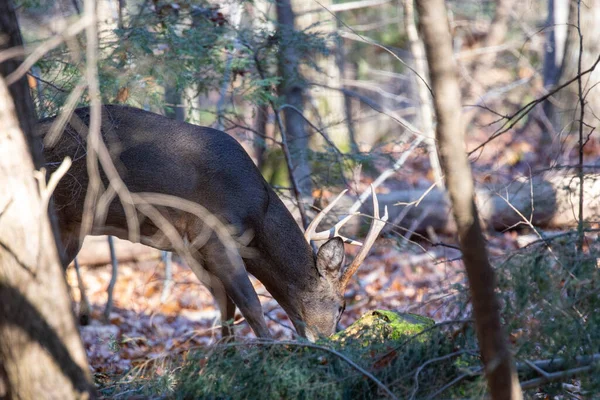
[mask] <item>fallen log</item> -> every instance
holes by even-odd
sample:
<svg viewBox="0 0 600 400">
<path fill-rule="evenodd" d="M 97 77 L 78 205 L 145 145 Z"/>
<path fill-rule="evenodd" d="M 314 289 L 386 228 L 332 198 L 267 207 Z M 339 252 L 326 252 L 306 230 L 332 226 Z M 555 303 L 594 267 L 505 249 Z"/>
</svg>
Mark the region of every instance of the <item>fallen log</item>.
<svg viewBox="0 0 600 400">
<path fill-rule="evenodd" d="M 80 265 L 93 266 L 111 264 L 111 256 L 107 236 L 89 236 L 85 238 L 83 246 L 77 256 Z M 136 262 L 160 258 L 161 254 L 160 250 L 155 249 L 138 243 L 134 243 L 114 237 L 114 244 L 116 257 L 119 263 L 130 262 Z"/>
<path fill-rule="evenodd" d="M 518 179 L 506 185 L 498 185 L 480 186 L 476 188 L 476 201 L 482 222 L 490 229 L 501 231 L 525 224 L 543 228 L 572 228 L 577 225 L 579 201 L 579 191 L 580 181 L 576 174 L 560 174 L 555 173 L 536 176 L 531 179 Z M 388 205 L 390 221 L 394 221 L 401 213 L 405 215 L 397 225 L 409 229 L 415 220 L 422 219 L 415 231 L 424 232 L 427 226 L 431 226 L 438 232 L 454 232 L 448 200 L 444 191 L 434 187 L 429 193 L 424 189 L 397 191 L 379 195 L 380 206 Z M 600 221 L 600 174 L 586 174 L 584 178 L 584 219 L 588 222 Z M 371 215 L 370 203 L 366 203 L 361 209 L 364 214 Z"/>
<path fill-rule="evenodd" d="M 480 186 L 476 188 L 476 201 L 483 223 L 490 229 L 501 231 L 531 223 L 533 226 L 546 229 L 566 229 L 576 227 L 579 203 L 579 178 L 573 173 L 559 174 L 555 172 L 536 176 L 531 179 L 518 179 L 506 185 L 496 185 Z M 388 207 L 391 222 L 402 216 L 401 220 L 395 222 L 401 229 L 424 233 L 427 227 L 432 227 L 437 233 L 454 233 L 454 225 L 445 191 L 435 188 L 429 191 L 425 189 L 417 189 L 397 191 L 378 194 L 380 208 Z M 81 265 L 102 265 L 111 263 L 108 241 L 105 236 L 86 237 L 84 245 L 78 256 Z M 584 178 L 584 217 L 587 222 L 600 221 L 600 174 L 586 174 Z M 115 248 L 118 262 L 132 262 L 160 258 L 160 251 L 143 245 L 115 238 Z M 347 196 L 330 213 L 333 218 L 337 215 L 342 215 L 354 203 L 354 198 Z M 348 234 L 359 237 L 360 223 L 356 220 L 344 227 Z M 373 215 L 372 204 L 369 200 L 361 208 L 361 214 Z M 294 207 L 289 200 L 283 200 L 293 212 Z M 322 223 L 326 227 L 331 221 Z"/>
</svg>

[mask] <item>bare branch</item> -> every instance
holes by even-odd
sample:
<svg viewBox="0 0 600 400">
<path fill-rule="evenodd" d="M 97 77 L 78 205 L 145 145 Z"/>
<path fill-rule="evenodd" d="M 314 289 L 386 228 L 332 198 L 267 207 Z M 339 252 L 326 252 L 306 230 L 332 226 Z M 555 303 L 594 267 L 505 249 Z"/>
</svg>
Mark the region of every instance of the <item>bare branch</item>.
<svg viewBox="0 0 600 400">
<path fill-rule="evenodd" d="M 46 171 L 44 167 L 39 171 L 34 171 L 34 176 L 37 180 L 41 199 L 42 210 L 46 211 L 48 207 L 49 201 L 58 183 L 66 173 L 70 167 L 72 163 L 70 157 L 65 157 L 57 170 L 52 173 L 47 184 L 46 181 Z"/>
<path fill-rule="evenodd" d="M 16 70 L 6 77 L 6 82 L 8 86 L 15 82 L 28 72 L 27 71 L 49 51 L 57 47 L 67 39 L 76 35 L 91 25 L 95 17 L 85 14 L 72 24 L 68 24 L 67 28 L 62 32 L 52 37 L 37 47 L 33 51 Z M 21 53 L 16 50 L 11 52 L 8 54 L 0 53 L 0 60 L 9 56 L 12 58 Z"/>
</svg>

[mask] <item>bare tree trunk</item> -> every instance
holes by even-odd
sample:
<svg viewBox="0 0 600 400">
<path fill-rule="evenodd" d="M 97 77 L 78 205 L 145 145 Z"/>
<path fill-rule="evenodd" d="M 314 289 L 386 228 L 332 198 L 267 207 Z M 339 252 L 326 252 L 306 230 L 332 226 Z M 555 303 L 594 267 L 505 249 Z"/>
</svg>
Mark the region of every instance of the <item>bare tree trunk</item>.
<svg viewBox="0 0 600 400">
<path fill-rule="evenodd" d="M 278 91 L 284 102 L 293 106 L 296 110 L 289 108 L 285 108 L 283 112 L 285 117 L 285 128 L 287 136 L 290 155 L 294 170 L 289 172 L 294 174 L 300 190 L 303 195 L 311 195 L 312 185 L 308 157 L 309 137 L 307 133 L 305 119 L 295 110 L 304 111 L 304 84 L 298 70 L 298 57 L 294 48 L 291 44 L 292 37 L 295 26 L 295 15 L 290 0 L 277 0 L 276 5 L 280 36 L 279 68 L 282 79 Z"/>
<path fill-rule="evenodd" d="M 579 127 L 577 121 L 579 114 L 576 110 L 579 106 L 578 85 L 574 82 L 556 94 L 547 108 L 549 117 L 553 123 L 555 132 L 577 132 Z M 581 3 L 581 32 L 583 39 L 582 70 L 586 70 L 592 66 L 600 54 L 600 42 L 598 38 L 600 34 L 600 0 L 592 0 Z M 568 30 L 560 72 L 557 83 L 561 84 L 577 76 L 579 55 L 579 37 L 577 29 L 578 23 L 577 17 L 578 5 L 577 0 L 569 0 Z M 600 81 L 600 68 L 597 68 L 583 79 L 586 90 L 592 88 L 589 92 L 584 93 L 586 104 L 586 114 L 585 123 L 592 127 L 597 127 L 597 116 L 600 109 L 600 89 L 596 86 Z M 585 134 L 589 133 L 590 128 L 586 127 Z"/>
<path fill-rule="evenodd" d="M 500 321 L 500 307 L 494 291 L 496 286 L 495 276 L 488 259 L 485 241 L 482 234 L 477 210 L 474 199 L 474 183 L 465 148 L 464 127 L 461 118 L 461 100 L 456 63 L 454 59 L 451 37 L 444 0 L 419 0 L 417 3 L 430 72 L 437 122 L 436 135 L 439 147 L 440 159 L 444 172 L 458 232 L 459 241 L 469 282 L 480 350 L 485 368 L 490 394 L 493 399 L 521 399 L 522 395 L 506 336 Z"/>
<path fill-rule="evenodd" d="M 185 109 L 183 105 L 182 93 L 180 89 L 179 91 L 176 86 L 173 82 L 170 82 L 165 85 L 165 102 L 167 105 L 164 111 L 167 117 L 175 119 L 179 121 L 185 121 Z"/>
<path fill-rule="evenodd" d="M 497 58 L 497 52 L 487 52 L 478 57 L 473 66 L 472 77 L 468 90 L 466 104 L 476 104 L 489 86 L 486 82 L 489 72 Z M 516 0 L 496 0 L 496 10 L 488 32 L 483 41 L 482 48 L 492 48 L 500 45 L 504 42 L 506 34 L 508 30 L 508 24 L 510 17 L 510 12 L 514 5 Z M 464 113 L 464 122 L 465 126 L 469 126 L 476 113 L 476 108 L 473 108 Z"/>
<path fill-rule="evenodd" d="M 430 165 L 433 173 L 434 181 L 441 185 L 443 185 L 440 165 L 435 142 L 435 135 L 433 125 L 433 113 L 431 101 L 429 94 L 427 79 L 427 63 L 423 44 L 419 37 L 415 24 L 414 7 L 414 0 L 402 0 L 404 8 L 404 25 L 406 30 L 410 45 L 411 52 L 414 60 L 415 79 L 417 83 L 419 102 L 419 127 L 427 138 L 426 143 L 429 155 Z"/>
<path fill-rule="evenodd" d="M 548 17 L 546 23 L 546 42 L 544 56 L 544 62 L 543 77 L 544 87 L 550 88 L 556 85 L 560 76 L 560 69 L 563 61 L 567 30 L 568 14 L 569 7 L 568 0 L 548 0 L 547 8 L 548 10 Z"/>
<path fill-rule="evenodd" d="M 9 92 L 3 77 L 14 71 L 17 61 L 0 65 L 0 165 L 0 215 L 1 219 L 0 240 L 0 381 L 5 393 L 0 393 L 0 397 L 10 399 L 89 399 L 95 396 L 86 358 L 76 325 L 67 288 L 47 210 L 47 204 L 36 186 L 31 148 L 40 156 L 37 160 L 41 163 L 41 146 L 32 133 L 34 114 L 27 83 L 23 78 L 12 85 Z M 0 35 L 8 39 L 0 45 L 1 50 L 21 43 L 18 25 L 11 2 L 0 2 Z M 40 187 L 44 188 L 45 180 L 42 176 Z"/>
<path fill-rule="evenodd" d="M 344 113 L 350 146 L 353 152 L 358 152 L 358 144 L 356 139 L 356 135 L 353 112 L 352 109 L 352 97 L 345 93 L 343 93 L 344 99 Z M 335 56 L 340 82 L 339 87 L 345 88 L 344 80 L 348 78 L 346 68 L 346 53 L 344 47 L 344 39 L 339 36 L 337 44 Z M 341 19 L 336 18 L 336 24 L 338 30 L 342 29 Z"/>
<path fill-rule="evenodd" d="M 265 153 L 267 145 L 266 138 L 267 133 L 266 131 L 268 120 L 268 116 L 269 110 L 268 105 L 264 104 L 257 107 L 254 121 L 254 125 L 253 129 L 257 132 L 254 142 L 254 147 L 257 167 L 262 171 L 262 167 L 264 166 L 265 158 Z M 263 135 L 262 137 L 257 135 Z"/>
<path fill-rule="evenodd" d="M 8 88 L 10 96 L 14 99 L 19 99 L 14 104 L 16 115 L 22 131 L 25 135 L 29 135 L 33 130 L 35 119 L 35 109 L 25 78 L 12 85 Z M 0 51 L 15 47 L 22 46 L 22 41 L 19 26 L 10 0 L 0 2 Z M 41 168 L 43 159 L 41 143 L 38 141 L 35 147 L 33 142 L 26 143 L 30 148 L 31 155 L 36 169 Z M 0 76 L 6 77 L 20 66 L 21 60 L 14 58 L 0 64 Z"/>
<path fill-rule="evenodd" d="M 557 85 L 560 77 L 560 72 L 564 57 L 567 33 L 567 26 L 569 10 L 569 0 L 548 0 L 547 6 L 548 12 L 548 16 L 546 22 L 546 39 L 544 56 L 543 75 L 543 83 L 545 89 L 550 90 Z M 543 124 L 542 131 L 540 140 L 541 148 L 552 143 L 555 130 L 550 128 L 549 124 Z M 543 106 L 543 113 L 542 118 L 546 119 L 549 116 L 554 112 L 552 102 L 547 100 Z"/>
</svg>

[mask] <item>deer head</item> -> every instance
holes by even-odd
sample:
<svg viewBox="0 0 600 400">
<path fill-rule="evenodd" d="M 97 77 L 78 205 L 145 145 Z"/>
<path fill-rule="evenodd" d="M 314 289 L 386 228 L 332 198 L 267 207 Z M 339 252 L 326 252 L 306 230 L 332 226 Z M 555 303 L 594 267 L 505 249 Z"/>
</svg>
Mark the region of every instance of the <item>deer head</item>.
<svg viewBox="0 0 600 400">
<path fill-rule="evenodd" d="M 296 326 L 300 334 L 306 336 L 311 342 L 322 336 L 329 336 L 334 333 L 345 307 L 344 293 L 351 278 L 356 272 L 368 254 L 376 239 L 383 228 L 388 218 L 387 206 L 384 210 L 384 216 L 380 218 L 378 200 L 372 184 L 371 189 L 373 201 L 373 219 L 364 243 L 359 242 L 341 235 L 340 230 L 351 218 L 359 213 L 348 214 L 329 230 L 318 232 L 316 230 L 319 224 L 327 214 L 344 195 L 346 190 L 341 193 L 324 209 L 312 220 L 305 233 L 305 238 L 310 244 L 311 240 L 329 240 L 320 247 L 315 257 L 315 262 L 320 280 L 314 292 L 305 294 L 305 298 L 300 302 L 304 305 L 303 316 L 304 326 Z M 349 265 L 345 267 L 345 258 L 344 243 L 361 246 L 360 250 L 354 259 Z"/>
</svg>

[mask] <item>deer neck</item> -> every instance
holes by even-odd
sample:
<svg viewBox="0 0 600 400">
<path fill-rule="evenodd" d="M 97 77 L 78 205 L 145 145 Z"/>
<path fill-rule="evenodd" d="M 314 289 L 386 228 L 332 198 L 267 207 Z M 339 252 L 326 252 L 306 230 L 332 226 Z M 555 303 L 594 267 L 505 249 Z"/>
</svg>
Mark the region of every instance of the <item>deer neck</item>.
<svg viewBox="0 0 600 400">
<path fill-rule="evenodd" d="M 282 307 L 291 319 L 302 320 L 304 314 L 301 305 L 301 301 L 317 284 L 319 277 L 315 263 L 315 258 L 311 246 L 307 243 L 301 230 L 296 222 L 285 206 L 273 192 L 261 226 L 257 230 L 255 238 L 252 244 L 258 251 L 258 255 L 245 260 L 249 271 L 261 281 L 269 292 Z"/>
</svg>

